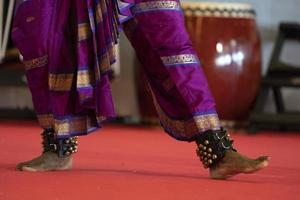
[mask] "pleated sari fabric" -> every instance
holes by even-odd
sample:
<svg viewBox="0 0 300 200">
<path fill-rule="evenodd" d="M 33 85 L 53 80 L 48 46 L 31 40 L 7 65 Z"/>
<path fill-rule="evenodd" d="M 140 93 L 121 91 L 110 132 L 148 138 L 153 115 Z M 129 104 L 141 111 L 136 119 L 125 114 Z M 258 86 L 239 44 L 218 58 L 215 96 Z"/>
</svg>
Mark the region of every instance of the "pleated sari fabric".
<svg viewBox="0 0 300 200">
<path fill-rule="evenodd" d="M 102 126 L 103 121 L 115 116 L 109 81 L 112 66 L 116 59 L 114 47 L 118 39 L 119 31 L 123 29 L 134 47 L 147 75 L 158 114 L 164 129 L 173 137 L 180 140 L 191 141 L 205 130 L 220 128 L 220 123 L 215 108 L 214 100 L 210 92 L 198 58 L 194 50 L 184 27 L 182 11 L 178 0 L 169 1 L 147 0 L 27 0 L 18 2 L 12 33 L 13 40 L 23 56 L 28 83 L 39 122 L 42 128 L 53 128 L 58 138 L 64 138 L 72 136 L 85 135 Z"/>
</svg>

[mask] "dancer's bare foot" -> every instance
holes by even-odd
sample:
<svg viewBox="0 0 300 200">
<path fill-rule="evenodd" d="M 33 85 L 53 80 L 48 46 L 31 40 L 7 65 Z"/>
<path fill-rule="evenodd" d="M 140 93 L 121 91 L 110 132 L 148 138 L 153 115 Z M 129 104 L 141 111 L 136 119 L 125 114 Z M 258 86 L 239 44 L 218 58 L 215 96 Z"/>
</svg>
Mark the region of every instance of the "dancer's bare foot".
<svg viewBox="0 0 300 200">
<path fill-rule="evenodd" d="M 234 151 L 230 150 L 228 151 L 227 151 L 223 159 L 217 163 L 217 165 L 211 168 L 210 169 L 210 177 L 214 179 L 226 179 L 231 177 L 240 173 L 252 173 L 257 171 L 268 166 L 268 162 L 269 158 L 268 156 L 262 156 L 256 159 L 251 159 L 244 156 Z"/>
<path fill-rule="evenodd" d="M 40 156 L 29 161 L 25 162 L 19 163 L 16 168 L 20 171 L 29 171 L 33 172 L 42 171 L 50 171 L 67 170 L 72 168 L 72 156 L 69 156 L 65 158 L 62 158 L 58 157 L 56 153 L 52 152 L 49 151 L 44 153 Z"/>
</svg>

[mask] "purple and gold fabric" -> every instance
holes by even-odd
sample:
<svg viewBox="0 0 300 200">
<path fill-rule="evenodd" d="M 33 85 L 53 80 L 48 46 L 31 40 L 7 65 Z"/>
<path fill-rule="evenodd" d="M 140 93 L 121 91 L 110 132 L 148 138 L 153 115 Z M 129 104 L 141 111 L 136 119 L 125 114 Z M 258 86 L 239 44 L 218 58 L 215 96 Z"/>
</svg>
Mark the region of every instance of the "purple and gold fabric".
<svg viewBox="0 0 300 200">
<path fill-rule="evenodd" d="M 115 116 L 109 82 L 110 67 L 115 62 L 114 46 L 117 42 L 119 30 L 122 27 L 136 51 L 146 73 L 151 87 L 154 101 L 163 129 L 178 140 L 191 141 L 199 134 L 206 130 L 220 128 L 220 124 L 215 108 L 214 100 L 210 92 L 198 58 L 192 46 L 188 35 L 185 29 L 181 8 L 178 0 L 84 0 L 28 0 L 21 2 L 18 7 L 15 18 L 12 36 L 24 59 L 28 82 L 39 121 L 43 128 L 54 128 L 57 136 L 62 138 L 77 135 L 84 135 L 100 127 L 104 120 Z"/>
</svg>

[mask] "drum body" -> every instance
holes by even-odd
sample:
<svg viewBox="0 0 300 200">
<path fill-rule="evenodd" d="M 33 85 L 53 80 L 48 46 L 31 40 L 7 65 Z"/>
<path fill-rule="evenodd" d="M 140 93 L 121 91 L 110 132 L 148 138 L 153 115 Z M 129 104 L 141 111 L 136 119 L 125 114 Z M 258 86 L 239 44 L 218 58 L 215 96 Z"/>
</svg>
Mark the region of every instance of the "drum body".
<svg viewBox="0 0 300 200">
<path fill-rule="evenodd" d="M 247 4 L 223 3 L 182 3 L 182 7 L 184 11 L 187 29 L 190 35 L 194 46 L 200 58 L 201 64 L 206 74 L 210 88 L 216 101 L 217 110 L 221 119 L 230 120 L 246 120 L 256 96 L 261 77 L 261 47 L 260 38 L 257 29 L 255 19 L 255 14 L 251 6 Z"/>
</svg>

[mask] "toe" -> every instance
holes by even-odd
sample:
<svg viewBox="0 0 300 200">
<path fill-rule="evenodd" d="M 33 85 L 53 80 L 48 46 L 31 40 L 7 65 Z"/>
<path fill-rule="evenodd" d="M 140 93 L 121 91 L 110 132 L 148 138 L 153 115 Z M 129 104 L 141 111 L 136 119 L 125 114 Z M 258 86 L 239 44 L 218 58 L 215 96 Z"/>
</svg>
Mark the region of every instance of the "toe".
<svg viewBox="0 0 300 200">
<path fill-rule="evenodd" d="M 260 169 L 267 167 L 269 164 L 268 160 L 266 159 L 264 160 L 262 160 L 258 163 L 257 168 Z"/>
<path fill-rule="evenodd" d="M 267 167 L 269 163 L 270 157 L 268 156 L 262 156 L 256 159 L 258 162 L 258 168 L 261 169 Z"/>
<path fill-rule="evenodd" d="M 271 160 L 270 159 L 270 157 L 268 156 L 260 156 L 260 157 L 255 160 L 262 162 Z"/>
</svg>

